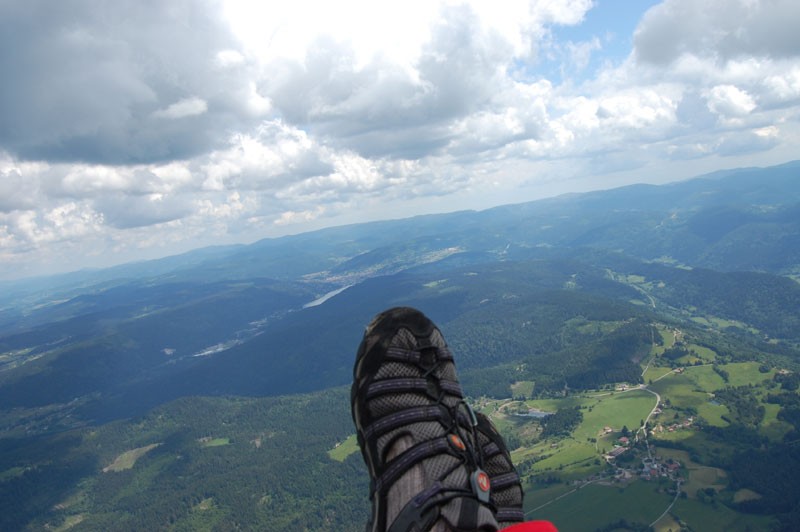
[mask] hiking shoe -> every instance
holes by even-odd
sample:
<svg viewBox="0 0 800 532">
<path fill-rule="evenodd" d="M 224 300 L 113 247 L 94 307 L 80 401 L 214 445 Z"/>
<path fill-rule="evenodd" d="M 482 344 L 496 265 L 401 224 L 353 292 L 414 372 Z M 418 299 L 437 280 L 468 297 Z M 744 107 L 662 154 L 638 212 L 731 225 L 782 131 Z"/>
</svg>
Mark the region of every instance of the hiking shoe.
<svg viewBox="0 0 800 532">
<path fill-rule="evenodd" d="M 491 480 L 491 492 L 490 501 L 495 508 L 495 517 L 502 528 L 524 521 L 523 502 L 523 491 L 520 478 L 512 462 L 510 453 L 502 437 L 487 416 L 476 412 L 478 440 L 482 450 L 485 470 Z"/>
<path fill-rule="evenodd" d="M 499 528 L 491 502 L 491 481 L 484 467 L 483 447 L 491 447 L 494 439 L 484 433 L 482 446 L 478 418 L 464 401 L 452 356 L 438 328 L 419 311 L 409 308 L 394 308 L 379 314 L 368 327 L 358 351 L 351 394 L 352 413 L 362 454 L 371 478 L 372 515 L 367 529 L 373 532 L 396 532 L 425 531 L 441 522 L 453 531 L 495 531 Z M 508 471 L 504 463 L 495 467 L 499 478 Z"/>
</svg>

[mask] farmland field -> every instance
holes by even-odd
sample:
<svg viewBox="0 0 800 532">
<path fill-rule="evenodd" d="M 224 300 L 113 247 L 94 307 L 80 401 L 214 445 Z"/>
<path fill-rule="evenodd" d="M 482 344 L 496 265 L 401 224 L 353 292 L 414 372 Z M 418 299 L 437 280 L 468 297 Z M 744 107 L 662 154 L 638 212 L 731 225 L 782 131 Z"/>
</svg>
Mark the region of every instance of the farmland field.
<svg viewBox="0 0 800 532">
<path fill-rule="evenodd" d="M 758 430 L 778 442 L 792 427 L 778 418 L 779 405 L 764 403 L 768 388 L 762 384 L 772 381 L 776 370 L 764 371 L 757 362 L 738 362 L 715 365 L 717 354 L 705 346 L 688 344 L 694 353 L 679 361 L 693 364 L 679 369 L 659 365 L 665 346 L 653 346 L 650 354 L 656 357 L 648 362 L 642 377 L 648 389 L 601 390 L 559 398 L 538 399 L 506 404 L 500 410 L 511 412 L 532 408 L 552 412 L 567 408 L 579 408 L 583 418 L 569 436 L 541 441 L 515 450 L 511 455 L 516 463 L 533 460 L 524 478 L 529 488 L 525 507 L 529 518 L 551 519 L 563 530 L 593 530 L 617 522 L 622 515 L 628 521 L 650 526 L 673 501 L 675 492 L 666 493 L 674 484 L 666 479 L 651 483 L 636 478 L 626 482 L 590 482 L 577 490 L 580 480 L 593 479 L 607 467 L 600 455 L 617 444 L 623 424 L 633 433 L 656 405 L 656 392 L 663 398 L 662 412 L 651 419 L 649 426 L 660 430 L 650 438 L 661 460 L 677 460 L 681 465 L 683 497 L 679 498 L 670 512 L 653 525 L 656 531 L 678 530 L 682 523 L 694 530 L 760 530 L 769 528 L 771 519 L 737 512 L 720 502 L 760 497 L 751 490 L 740 490 L 734 495 L 728 488 L 728 472 L 711 464 L 734 451 L 726 441 L 712 438 L 688 420 L 696 418 L 697 423 L 719 428 L 729 427 L 733 414 L 727 405 L 715 400 L 715 393 L 730 387 L 754 385 L 755 396 L 763 406 L 764 415 Z M 672 330 L 660 329 L 664 344 L 671 347 L 676 337 Z M 554 478 L 557 482 L 544 488 L 531 483 L 545 478 Z M 639 460 L 626 453 L 627 463 L 636 470 Z M 712 501 L 707 490 L 713 490 L 721 499 Z M 679 445 L 692 451 L 667 448 L 663 445 Z M 497 421 L 508 426 L 520 425 L 507 419 Z"/>
<path fill-rule="evenodd" d="M 530 519 L 549 519 L 561 530 L 594 530 L 618 521 L 623 515 L 628 522 L 635 522 L 647 525 L 656 520 L 669 505 L 673 498 L 668 495 L 656 492 L 657 484 L 650 484 L 643 481 L 636 481 L 625 487 L 608 486 L 593 484 L 582 487 L 547 506 L 525 515 Z M 574 511 L 578 507 L 582 511 Z"/>
<path fill-rule="evenodd" d="M 705 532 L 743 532 L 751 530 L 770 530 L 770 524 L 774 521 L 770 517 L 747 514 L 736 512 L 722 504 L 714 505 L 691 499 L 679 499 L 673 508 L 672 513 L 680 520 L 690 525 L 693 530 L 701 530 Z"/>
</svg>

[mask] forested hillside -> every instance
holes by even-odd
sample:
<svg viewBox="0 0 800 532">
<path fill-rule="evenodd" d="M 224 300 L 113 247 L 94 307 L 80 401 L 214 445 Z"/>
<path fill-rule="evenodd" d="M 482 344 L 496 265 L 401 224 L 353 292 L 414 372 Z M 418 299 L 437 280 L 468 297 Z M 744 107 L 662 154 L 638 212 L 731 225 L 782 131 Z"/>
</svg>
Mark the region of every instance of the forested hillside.
<svg viewBox="0 0 800 532">
<path fill-rule="evenodd" d="M 327 459 L 327 451 L 350 434 L 349 407 L 344 388 L 309 396 L 253 399 L 227 398 L 186 398 L 162 407 L 141 418 L 20 444 L 19 439 L 1 440 L 0 469 L 5 472 L 0 483 L 0 526 L 3 530 L 40 529 L 69 523 L 67 516 L 81 516 L 72 523 L 82 530 L 153 530 L 168 527 L 177 530 L 210 529 L 216 527 L 255 530 L 343 530 L 355 528 L 367 510 L 367 480 L 359 457 L 354 456 L 343 462 Z"/>
</svg>

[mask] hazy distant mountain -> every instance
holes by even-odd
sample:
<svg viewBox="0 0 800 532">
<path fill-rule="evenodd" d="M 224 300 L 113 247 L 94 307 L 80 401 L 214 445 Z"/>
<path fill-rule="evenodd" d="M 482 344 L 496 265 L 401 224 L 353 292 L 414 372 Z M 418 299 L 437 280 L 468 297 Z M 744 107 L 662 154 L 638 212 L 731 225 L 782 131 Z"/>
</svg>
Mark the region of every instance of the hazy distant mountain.
<svg viewBox="0 0 800 532">
<path fill-rule="evenodd" d="M 358 278 L 395 271 L 423 262 L 431 262 L 456 252 L 489 252 L 500 258 L 509 254 L 534 255 L 539 247 L 591 247 L 620 250 L 632 256 L 647 259 L 671 258 L 693 266 L 705 266 L 725 270 L 756 270 L 787 274 L 800 264 L 800 160 L 775 167 L 731 170 L 666 185 L 634 185 L 610 190 L 564 196 L 481 211 L 467 211 L 337 227 L 291 236 L 263 240 L 250 245 L 206 248 L 163 259 L 45 278 L 1 283 L 0 305 L 14 307 L 58 293 L 70 295 L 136 279 L 206 281 L 259 277 L 290 280 L 309 276 L 313 279 L 340 279 L 348 275 Z"/>
</svg>

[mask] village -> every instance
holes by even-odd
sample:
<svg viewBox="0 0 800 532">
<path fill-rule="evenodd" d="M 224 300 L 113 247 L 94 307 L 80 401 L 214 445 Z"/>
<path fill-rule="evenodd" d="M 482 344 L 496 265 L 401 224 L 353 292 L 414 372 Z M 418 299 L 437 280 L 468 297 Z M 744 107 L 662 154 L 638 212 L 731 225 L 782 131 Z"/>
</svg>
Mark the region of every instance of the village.
<svg viewBox="0 0 800 532">
<path fill-rule="evenodd" d="M 680 462 L 671 458 L 664 458 L 657 454 L 653 454 L 654 447 L 647 441 L 646 437 L 639 438 L 639 434 L 646 430 L 651 435 L 682 430 L 689 430 L 693 428 L 695 418 L 690 416 L 682 420 L 677 419 L 668 424 L 658 423 L 648 430 L 643 426 L 635 435 L 628 433 L 627 426 L 623 428 L 612 449 L 602 455 L 608 464 L 615 467 L 613 479 L 620 482 L 627 482 L 637 479 L 648 481 L 667 479 L 679 484 L 685 481 L 681 474 L 681 466 Z M 614 435 L 616 431 L 611 427 L 605 426 L 602 432 L 603 436 L 608 437 Z M 652 412 L 652 416 L 659 416 L 663 410 L 663 405 L 659 402 Z M 626 461 L 618 458 L 627 452 L 635 455 Z M 638 445 L 640 441 L 645 446 L 644 450 Z"/>
<path fill-rule="evenodd" d="M 611 458 L 609 463 L 615 466 L 615 471 L 613 477 L 614 481 L 627 482 L 637 479 L 648 481 L 656 481 L 662 478 L 679 483 L 685 482 L 680 470 L 682 466 L 680 462 L 671 458 L 665 459 L 657 454 L 652 457 L 646 456 L 642 456 L 640 463 L 635 461 L 629 465 L 621 465 L 615 464 Z"/>
</svg>

